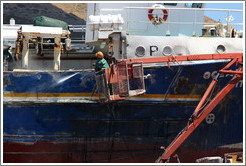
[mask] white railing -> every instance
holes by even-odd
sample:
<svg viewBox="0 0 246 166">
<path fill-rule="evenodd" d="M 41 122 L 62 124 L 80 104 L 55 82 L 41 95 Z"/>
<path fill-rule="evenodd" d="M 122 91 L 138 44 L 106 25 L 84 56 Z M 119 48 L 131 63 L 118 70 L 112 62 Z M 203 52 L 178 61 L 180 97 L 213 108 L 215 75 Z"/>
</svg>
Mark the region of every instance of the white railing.
<svg viewBox="0 0 246 166">
<path fill-rule="evenodd" d="M 70 31 L 73 32 L 80 32 L 85 33 L 86 31 L 86 25 L 68 25 Z M 79 42 L 84 43 L 85 41 L 85 37 L 83 34 L 81 37 L 81 40 L 72 40 L 72 42 L 81 43 Z"/>
<path fill-rule="evenodd" d="M 242 23 L 235 23 L 235 24 L 230 22 L 229 18 L 230 16 L 230 12 L 243 12 L 243 10 L 225 9 L 214 9 L 196 8 L 164 8 L 160 7 L 156 8 L 146 7 L 127 7 L 123 9 L 129 9 L 146 10 L 151 9 L 160 10 L 164 9 L 168 11 L 170 17 L 171 14 L 170 14 L 172 10 L 190 11 L 194 11 L 194 21 L 192 22 L 170 22 L 170 19 L 167 19 L 167 30 L 166 35 L 170 35 L 169 25 L 172 24 L 193 24 L 193 36 L 196 36 L 196 32 L 195 27 L 196 29 L 196 24 L 210 25 L 215 26 L 219 23 L 212 24 L 210 23 L 198 22 L 196 20 L 196 15 L 197 11 L 222 11 L 227 12 L 227 24 L 224 24 L 222 25 L 227 26 L 227 30 L 226 35 L 229 36 L 230 36 L 230 25 L 238 25 L 242 26 L 244 24 Z M 128 32 L 129 27 L 129 23 L 132 22 L 141 22 L 137 21 L 129 20 L 129 18 L 127 15 L 127 27 L 126 31 Z M 140 21 L 143 23 L 151 23 L 153 22 L 148 22 Z M 128 12 L 127 13 L 128 15 Z"/>
<path fill-rule="evenodd" d="M 86 25 L 68 25 L 69 29 L 70 30 L 76 32 L 85 32 L 86 30 Z"/>
<path fill-rule="evenodd" d="M 166 8 L 160 7 L 156 8 L 146 7 L 124 7 L 126 8 L 118 9 L 100 9 L 99 14 L 101 14 L 105 12 L 122 12 L 125 10 L 133 10 L 131 9 L 138 10 L 146 10 L 151 9 L 160 10 L 164 9 L 168 11 L 169 18 L 172 13 L 171 11 L 194 11 L 194 21 L 190 22 L 173 22 L 169 20 L 168 18 L 166 23 L 167 25 L 167 30 L 166 34 L 167 36 L 170 32 L 169 27 L 170 24 L 193 24 L 193 36 L 196 36 L 196 26 L 197 24 L 201 24 L 205 26 L 206 27 L 214 27 L 219 24 L 222 24 L 223 26 L 227 26 L 226 34 L 227 36 L 229 35 L 230 37 L 230 26 L 243 26 L 243 23 L 231 23 L 229 19 L 231 12 L 243 12 L 243 10 L 227 9 L 215 9 L 197 8 Z M 211 23 L 197 22 L 196 13 L 199 11 L 214 11 L 227 12 L 227 22 L 226 24 L 220 23 L 215 23 L 213 24 Z M 128 12 L 125 13 L 127 14 L 126 17 L 127 21 L 126 22 L 126 32 L 129 32 L 129 23 L 141 23 L 152 24 L 152 22 L 148 21 L 130 20 Z"/>
</svg>

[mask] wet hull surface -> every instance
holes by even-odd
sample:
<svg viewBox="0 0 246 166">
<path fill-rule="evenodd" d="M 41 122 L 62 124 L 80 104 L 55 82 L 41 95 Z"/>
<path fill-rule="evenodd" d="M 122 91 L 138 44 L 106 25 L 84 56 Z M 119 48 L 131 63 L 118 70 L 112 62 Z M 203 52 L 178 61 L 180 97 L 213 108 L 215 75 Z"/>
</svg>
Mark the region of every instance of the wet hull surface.
<svg viewBox="0 0 246 166">
<path fill-rule="evenodd" d="M 151 79 L 145 80 L 146 88 L 146 95 L 124 101 L 108 104 L 99 104 L 91 97 L 95 83 L 93 72 L 84 71 L 79 73 L 71 72 L 47 73 L 43 72 L 33 73 L 4 73 L 3 140 L 4 162 L 8 163 L 37 162 L 55 163 L 64 162 L 73 162 L 77 163 L 84 162 L 137 162 L 150 163 L 155 161 L 162 153 L 159 146 L 168 146 L 175 137 L 186 125 L 200 98 L 205 91 L 216 71 L 224 67 L 226 63 L 219 63 L 202 65 L 190 65 L 181 67 L 163 68 L 145 68 L 145 74 L 151 74 Z M 242 151 L 243 133 L 243 101 L 242 82 L 240 82 L 222 101 L 213 111 L 214 119 L 206 119 L 184 143 L 178 150 L 177 153 L 181 162 L 195 162 L 197 158 L 219 155 L 223 157 L 224 153 L 236 151 Z M 215 92 L 221 89 L 233 76 L 227 75 L 221 75 Z M 80 102 L 69 99 L 77 96 L 82 97 Z M 47 99 L 51 102 L 40 102 L 40 97 Z M 61 102 L 57 102 L 61 96 L 67 99 Z M 89 103 L 90 99 L 94 102 Z"/>
</svg>

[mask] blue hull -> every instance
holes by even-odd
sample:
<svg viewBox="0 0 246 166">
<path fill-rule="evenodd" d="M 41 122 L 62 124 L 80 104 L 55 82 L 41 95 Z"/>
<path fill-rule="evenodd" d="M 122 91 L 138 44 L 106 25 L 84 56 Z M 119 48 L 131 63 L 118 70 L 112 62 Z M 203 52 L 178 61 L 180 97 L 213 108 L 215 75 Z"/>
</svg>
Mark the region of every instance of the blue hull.
<svg viewBox="0 0 246 166">
<path fill-rule="evenodd" d="M 186 125 L 188 120 L 216 72 L 224 67 L 226 63 L 212 63 L 181 66 L 165 67 L 144 68 L 145 75 L 151 74 L 151 78 L 145 80 L 146 94 L 139 97 L 130 98 L 126 100 L 108 104 L 99 104 L 96 96 L 93 92 L 95 85 L 94 73 L 90 71 L 75 72 L 71 71 L 61 72 L 4 72 L 4 81 L 3 131 L 4 135 L 4 162 L 154 162 L 161 153 L 160 146 L 168 146 L 175 137 Z M 226 152 L 242 150 L 241 145 L 243 141 L 243 97 L 242 82 L 239 83 L 212 112 L 215 116 L 212 122 L 208 120 L 203 122 L 176 152 L 180 157 L 181 162 L 194 162 L 198 158 L 207 155 L 222 155 Z M 50 155 L 50 149 L 37 144 L 51 144 L 57 148 L 52 153 L 56 156 L 53 160 L 35 157 L 35 153 L 46 155 Z M 232 77 L 231 75 L 221 75 L 215 90 L 215 93 L 225 86 Z M 72 155 L 65 160 L 64 155 Z M 29 152 L 22 150 L 30 148 Z M 200 151 L 199 156 L 195 151 Z M 73 156 L 85 156 L 77 158 Z M 61 149 L 65 150 L 60 154 Z"/>
</svg>

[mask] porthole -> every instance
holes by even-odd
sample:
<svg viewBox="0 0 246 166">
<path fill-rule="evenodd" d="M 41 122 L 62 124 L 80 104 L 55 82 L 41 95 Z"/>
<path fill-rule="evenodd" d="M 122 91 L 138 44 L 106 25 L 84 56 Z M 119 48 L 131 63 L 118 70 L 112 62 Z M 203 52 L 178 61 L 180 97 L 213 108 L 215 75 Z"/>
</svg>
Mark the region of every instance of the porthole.
<svg viewBox="0 0 246 166">
<path fill-rule="evenodd" d="M 217 50 L 216 49 L 217 53 L 224 53 L 226 50 L 224 46 L 225 45 L 218 45 Z"/>
<path fill-rule="evenodd" d="M 170 56 L 171 55 L 173 51 L 171 47 L 169 46 L 165 46 L 162 53 L 164 56 Z"/>
<path fill-rule="evenodd" d="M 142 46 L 138 46 L 136 49 L 135 55 L 139 57 L 143 57 L 145 54 L 145 48 Z"/>
</svg>

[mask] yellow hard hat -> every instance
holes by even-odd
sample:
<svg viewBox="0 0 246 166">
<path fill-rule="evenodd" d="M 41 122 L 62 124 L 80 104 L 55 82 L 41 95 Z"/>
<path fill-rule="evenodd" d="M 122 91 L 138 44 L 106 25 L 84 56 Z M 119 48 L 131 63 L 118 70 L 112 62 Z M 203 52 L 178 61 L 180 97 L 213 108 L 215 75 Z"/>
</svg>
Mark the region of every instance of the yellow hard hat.
<svg viewBox="0 0 246 166">
<path fill-rule="evenodd" d="M 99 58 L 103 58 L 104 56 L 102 52 L 100 51 L 98 52 L 97 52 L 95 56 Z"/>
</svg>

